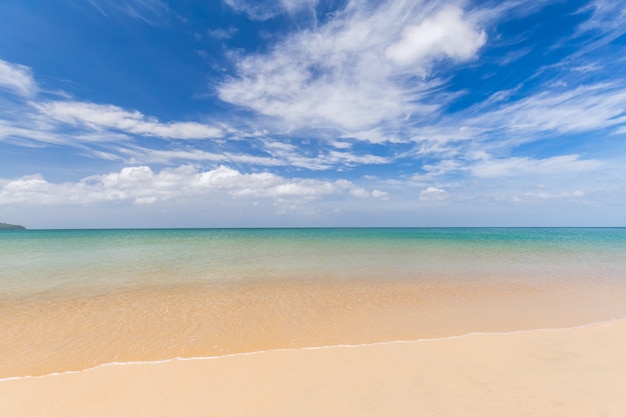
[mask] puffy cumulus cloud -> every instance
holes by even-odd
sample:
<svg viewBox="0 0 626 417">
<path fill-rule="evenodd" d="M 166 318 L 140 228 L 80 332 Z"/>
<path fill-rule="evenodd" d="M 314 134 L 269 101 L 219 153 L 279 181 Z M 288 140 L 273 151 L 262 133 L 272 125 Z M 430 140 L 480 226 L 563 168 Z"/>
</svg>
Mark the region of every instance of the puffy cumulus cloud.
<svg viewBox="0 0 626 417">
<path fill-rule="evenodd" d="M 31 69 L 25 66 L 8 62 L 0 59 L 0 89 L 8 90 L 15 94 L 28 97 L 34 94 L 37 90 L 37 86 L 34 80 Z"/>
<path fill-rule="evenodd" d="M 239 198 L 247 197 L 266 198 L 297 205 L 303 202 L 316 200 L 330 195 L 385 199 L 387 194 L 377 190 L 370 192 L 346 180 L 326 181 L 311 179 L 288 179 L 268 172 L 246 174 L 225 166 L 207 171 L 200 171 L 189 164 L 175 168 L 168 168 L 156 173 L 149 166 L 126 167 L 119 172 L 90 176 L 75 183 L 50 183 L 39 175 L 27 176 L 15 179 L 0 181 L 0 204 L 9 205 L 19 204 L 40 205 L 66 205 L 70 204 L 89 205 L 128 201 L 137 204 L 149 204 L 182 197 L 201 197 L 205 196 Z"/>
<path fill-rule="evenodd" d="M 390 198 L 390 193 L 380 190 L 376 189 L 372 191 L 372 196 L 375 198 L 379 199 L 386 200 Z"/>
<path fill-rule="evenodd" d="M 222 129 L 196 122 L 183 122 L 163 123 L 155 118 L 148 117 L 137 111 L 128 111 L 113 105 L 104 105 L 87 102 L 65 101 L 55 101 L 42 103 L 33 103 L 41 115 L 58 122 L 86 127 L 93 130 L 104 130 L 113 129 L 133 134 L 173 139 L 201 139 L 221 137 L 223 133 Z"/>
<path fill-rule="evenodd" d="M 430 186 L 420 192 L 419 197 L 419 201 L 440 201 L 448 199 L 448 192 L 443 189 L 438 188 Z"/>
<path fill-rule="evenodd" d="M 358 132 L 371 130 L 381 123 L 400 122 L 412 117 L 433 114 L 448 97 L 432 90 L 442 83 L 434 77 L 428 77 L 433 61 L 448 57 L 449 62 L 460 62 L 473 58 L 485 41 L 485 33 L 479 27 L 474 15 L 436 1 L 385 1 L 375 5 L 354 0 L 325 24 L 290 34 L 267 53 L 250 55 L 232 54 L 236 64 L 236 76 L 224 81 L 217 89 L 219 97 L 226 102 L 250 108 L 261 114 L 275 117 L 285 122 L 287 128 L 324 126 Z"/>
<path fill-rule="evenodd" d="M 395 62 L 402 65 L 415 65 L 427 60 L 442 57 L 447 57 L 461 61 L 468 60 L 474 58 L 479 48 L 486 43 L 486 32 L 475 27 L 473 23 L 463 19 L 463 11 L 457 6 L 446 6 L 434 16 L 425 19 L 417 25 L 410 25 L 404 28 L 400 41 L 386 48 L 386 56 Z"/>
</svg>

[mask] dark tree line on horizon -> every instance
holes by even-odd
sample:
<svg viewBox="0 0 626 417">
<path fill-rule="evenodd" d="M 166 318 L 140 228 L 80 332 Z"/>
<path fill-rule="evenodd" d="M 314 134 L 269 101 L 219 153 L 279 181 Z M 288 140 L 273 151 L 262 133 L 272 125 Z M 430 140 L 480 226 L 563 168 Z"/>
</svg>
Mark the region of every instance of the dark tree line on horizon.
<svg viewBox="0 0 626 417">
<path fill-rule="evenodd" d="M 24 226 L 11 224 L 4 223 L 0 222 L 0 230 L 25 230 L 26 228 Z"/>
</svg>

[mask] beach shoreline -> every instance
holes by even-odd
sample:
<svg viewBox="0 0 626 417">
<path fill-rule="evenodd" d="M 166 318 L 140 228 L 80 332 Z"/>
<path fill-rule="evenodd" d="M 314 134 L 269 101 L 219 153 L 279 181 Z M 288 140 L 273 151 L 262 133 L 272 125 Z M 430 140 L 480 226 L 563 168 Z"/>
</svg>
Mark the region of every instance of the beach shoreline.
<svg viewBox="0 0 626 417">
<path fill-rule="evenodd" d="M 70 231 L 20 234 L 18 238 L 1 240 L 0 305 L 0 416 L 204 416 L 410 415 L 437 416 L 554 416 L 625 415 L 621 399 L 626 373 L 624 364 L 626 300 L 623 230 L 472 230 L 341 230 L 169 231 Z"/>
<path fill-rule="evenodd" d="M 150 363 L 104 365 L 88 370 L 36 377 L 15 378 L 0 380 L 0 414 L 15 416 L 57 416 L 80 415 L 88 417 L 111 415 L 160 416 L 182 415 L 313 416 L 317 415 L 472 416 L 520 415 L 585 416 L 594 415 L 617 416 L 626 413 L 626 405 L 621 396 L 626 377 L 626 318 L 568 328 L 473 334 L 417 341 L 391 342 L 366 345 L 276 350 L 211 358 L 179 359 Z"/>
<path fill-rule="evenodd" d="M 0 359 L 0 378 L 42 375 L 93 368 L 105 363 L 158 361 L 176 358 L 208 357 L 273 350 L 430 339 L 476 333 L 495 333 L 542 328 L 570 327 L 622 317 L 626 311 L 626 288 L 622 285 L 600 288 L 581 285 L 544 285 L 512 283 L 475 282 L 451 284 L 444 280 L 389 280 L 385 282 L 321 280 L 309 281 L 268 282 L 227 287 L 195 286 L 120 291 L 95 296 L 41 299 L 23 299 L 1 305 L 0 324 L 6 336 L 1 343 L 4 354 Z"/>
</svg>

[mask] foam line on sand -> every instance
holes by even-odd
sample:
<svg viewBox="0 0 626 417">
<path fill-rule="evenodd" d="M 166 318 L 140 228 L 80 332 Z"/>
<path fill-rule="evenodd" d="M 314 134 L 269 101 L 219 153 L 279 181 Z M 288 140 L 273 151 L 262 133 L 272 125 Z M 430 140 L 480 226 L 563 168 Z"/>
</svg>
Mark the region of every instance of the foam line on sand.
<svg viewBox="0 0 626 417">
<path fill-rule="evenodd" d="M 210 359 L 177 360 L 98 367 L 83 371 L 32 378 L 7 379 L 0 381 L 0 415 L 13 416 L 153 416 L 322 416 L 326 415 L 391 416 L 626 416 L 626 402 L 623 398 L 626 382 L 626 319 L 571 328 L 470 335 L 412 342 L 399 342 L 354 346 L 283 350 L 225 356 Z"/>
<path fill-rule="evenodd" d="M 588 323 L 564 328 L 558 327 L 516 330 L 501 332 L 473 332 L 464 334 L 439 337 L 426 338 L 414 340 L 398 340 L 368 343 L 350 344 L 342 344 L 293 348 L 280 348 L 276 349 L 208 356 L 186 357 L 176 357 L 157 360 L 137 361 L 118 361 L 103 363 L 96 366 L 80 370 L 71 370 L 41 375 L 32 375 L 16 376 L 0 378 L 0 382 L 7 381 L 25 379 L 36 379 L 68 374 L 75 374 L 109 366 L 124 366 L 156 364 L 178 361 L 213 360 L 221 358 L 254 355 L 272 352 L 327 349 L 340 348 L 353 348 L 393 344 L 408 343 L 419 343 L 462 338 L 480 335 L 501 335 L 531 332 L 538 332 L 554 330 L 564 330 L 582 328 L 626 320 L 626 317 L 596 322 Z"/>
</svg>

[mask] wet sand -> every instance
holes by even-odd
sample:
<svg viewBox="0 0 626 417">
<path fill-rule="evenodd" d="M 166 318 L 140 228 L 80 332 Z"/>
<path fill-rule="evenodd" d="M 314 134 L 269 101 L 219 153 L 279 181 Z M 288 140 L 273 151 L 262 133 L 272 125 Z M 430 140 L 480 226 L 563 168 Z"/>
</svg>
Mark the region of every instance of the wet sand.
<svg viewBox="0 0 626 417">
<path fill-rule="evenodd" d="M 582 327 L 493 334 L 480 334 L 413 342 L 395 342 L 366 346 L 284 350 L 229 356 L 211 359 L 174 360 L 158 363 L 108 365 L 80 372 L 0 381 L 0 416 L 85 416 L 251 416 L 451 416 L 478 417 L 501 416 L 626 416 L 626 402 L 623 395 L 626 384 L 626 320 L 617 320 Z"/>
<path fill-rule="evenodd" d="M 581 282 L 564 285 L 547 285 L 495 282 L 490 280 L 459 282 L 443 279 L 435 280 L 356 281 L 352 280 L 279 281 L 230 286 L 187 286 L 137 289 L 92 295 L 83 295 L 18 298 L 0 303 L 0 378 L 77 371 L 112 362 L 152 361 L 182 357 L 202 357 L 290 348 L 371 343 L 455 336 L 475 332 L 501 332 L 552 327 L 569 327 L 624 316 L 626 311 L 626 291 L 623 285 L 588 286 Z"/>
</svg>

